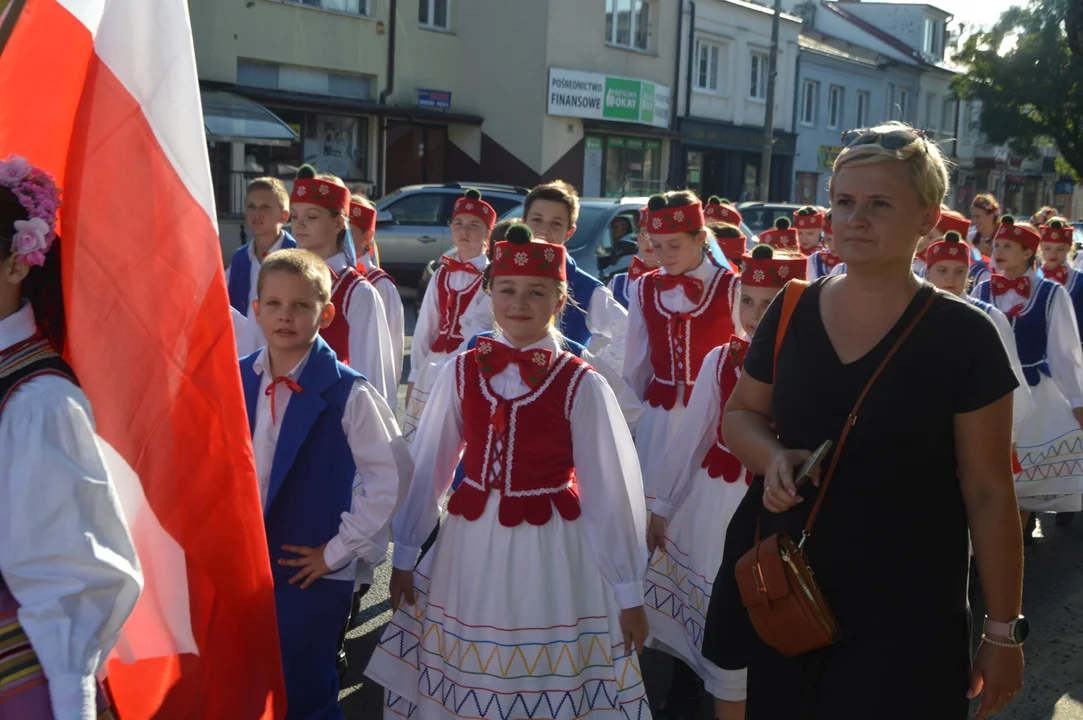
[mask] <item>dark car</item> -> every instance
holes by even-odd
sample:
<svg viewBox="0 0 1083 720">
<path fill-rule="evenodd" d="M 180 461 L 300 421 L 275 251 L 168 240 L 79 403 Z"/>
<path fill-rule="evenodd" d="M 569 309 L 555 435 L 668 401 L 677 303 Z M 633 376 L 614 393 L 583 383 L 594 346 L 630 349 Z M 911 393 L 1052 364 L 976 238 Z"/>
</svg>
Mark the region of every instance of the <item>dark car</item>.
<svg viewBox="0 0 1083 720">
<path fill-rule="evenodd" d="M 791 204 L 750 202 L 738 203 L 737 208 L 741 215 L 744 222 L 757 234 L 769 229 L 773 229 L 775 221 L 778 217 L 785 217 L 792 222 L 794 212 L 803 206 Z"/>
</svg>

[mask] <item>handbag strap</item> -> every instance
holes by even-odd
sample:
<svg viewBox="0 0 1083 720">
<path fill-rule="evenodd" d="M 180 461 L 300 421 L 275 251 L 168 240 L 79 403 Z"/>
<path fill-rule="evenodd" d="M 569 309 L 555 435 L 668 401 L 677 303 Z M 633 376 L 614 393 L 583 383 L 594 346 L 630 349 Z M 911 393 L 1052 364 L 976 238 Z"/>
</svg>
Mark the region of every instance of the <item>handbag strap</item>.
<svg viewBox="0 0 1083 720">
<path fill-rule="evenodd" d="M 802 295 L 809 283 L 803 280 L 792 280 L 786 286 L 783 292 L 783 302 L 779 322 L 776 333 L 773 360 L 773 377 L 777 375 L 777 360 L 785 335 L 793 314 Z"/>
<path fill-rule="evenodd" d="M 833 475 L 851 429 L 857 422 L 859 409 L 871 389 L 887 365 L 931 307 L 936 297 L 936 292 L 930 289 L 925 303 L 886 355 L 870 378 L 858 398 L 843 427 L 838 443 L 814 504 L 803 530 L 799 548 L 809 536 L 822 505 L 828 486 Z"/>
</svg>

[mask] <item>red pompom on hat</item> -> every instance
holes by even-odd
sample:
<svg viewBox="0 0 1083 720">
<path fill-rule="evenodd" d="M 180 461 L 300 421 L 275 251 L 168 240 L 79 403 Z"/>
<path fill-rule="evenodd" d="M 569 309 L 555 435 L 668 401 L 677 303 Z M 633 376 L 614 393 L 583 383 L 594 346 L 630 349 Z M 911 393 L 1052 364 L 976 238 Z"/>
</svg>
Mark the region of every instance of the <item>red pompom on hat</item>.
<svg viewBox="0 0 1083 720">
<path fill-rule="evenodd" d="M 480 191 L 473 189 L 468 189 L 461 198 L 456 201 L 453 209 L 452 220 L 458 215 L 467 214 L 474 216 L 482 220 L 491 231 L 497 220 L 497 215 L 493 207 L 483 200 Z"/>
<path fill-rule="evenodd" d="M 505 240 L 495 244 L 492 263 L 490 267 L 490 277 L 523 276 L 550 278 L 560 281 L 566 281 L 566 251 L 564 246 L 534 240 L 530 228 L 524 224 L 518 223 L 508 229 Z"/>
<path fill-rule="evenodd" d="M 704 217 L 708 220 L 715 222 L 724 222 L 738 226 L 742 223 L 742 216 L 733 205 L 724 202 L 717 196 L 711 196 L 703 210 Z"/>
<path fill-rule="evenodd" d="M 807 277 L 808 260 L 804 257 L 790 258 L 774 258 L 772 248 L 760 245 L 753 249 L 752 253 L 744 256 L 745 265 L 741 273 L 741 284 L 748 287 L 762 287 L 781 288 L 792 279 L 803 280 Z"/>
<path fill-rule="evenodd" d="M 339 211 L 348 216 L 350 208 L 350 192 L 348 188 L 333 182 L 314 177 L 316 170 L 309 165 L 303 165 L 298 171 L 298 176 L 294 181 L 291 197 L 291 204 L 298 203 L 306 203 L 318 205 L 334 211 Z"/>
<path fill-rule="evenodd" d="M 741 259 L 745 254 L 747 247 L 747 239 L 744 235 L 737 237 L 724 237 L 722 238 L 716 237 L 716 240 L 724 256 L 728 259 Z"/>
<path fill-rule="evenodd" d="M 950 231 L 958 232 L 962 237 L 966 237 L 970 228 L 970 221 L 959 213 L 952 211 L 943 211 L 936 227 L 940 231 L 945 234 Z"/>
<path fill-rule="evenodd" d="M 1073 243 L 1073 228 L 1069 225 L 1062 227 L 1051 227 L 1047 225 L 1041 225 L 1039 229 L 1041 237 L 1041 242 L 1046 243 L 1064 244 L 1069 245 Z"/>
<path fill-rule="evenodd" d="M 931 269 L 937 262 L 946 261 L 952 261 L 963 262 L 969 267 L 972 259 L 970 249 L 962 240 L 962 234 L 955 230 L 948 230 L 946 238 L 931 245 L 927 248 L 925 257 L 927 270 Z"/>
<path fill-rule="evenodd" d="M 1016 226 L 1014 217 L 1005 214 L 1001 219 L 993 241 L 1002 240 L 1014 242 L 1036 253 L 1042 237 L 1038 232 L 1028 227 Z"/>
<path fill-rule="evenodd" d="M 349 218 L 350 224 L 362 231 L 375 231 L 376 227 L 376 210 L 360 203 L 351 202 Z"/>
<path fill-rule="evenodd" d="M 651 196 L 648 206 L 649 212 L 649 232 L 654 234 L 697 233 L 704 227 L 705 220 L 702 203 L 698 202 L 687 205 L 671 207 L 666 205 L 667 201 L 666 197 L 662 195 Z"/>
<path fill-rule="evenodd" d="M 813 229 L 820 230 L 824 227 L 825 219 L 825 215 L 817 209 L 816 212 L 809 214 L 799 214 L 806 208 L 801 208 L 793 213 L 795 227 L 800 230 L 809 230 Z"/>
</svg>

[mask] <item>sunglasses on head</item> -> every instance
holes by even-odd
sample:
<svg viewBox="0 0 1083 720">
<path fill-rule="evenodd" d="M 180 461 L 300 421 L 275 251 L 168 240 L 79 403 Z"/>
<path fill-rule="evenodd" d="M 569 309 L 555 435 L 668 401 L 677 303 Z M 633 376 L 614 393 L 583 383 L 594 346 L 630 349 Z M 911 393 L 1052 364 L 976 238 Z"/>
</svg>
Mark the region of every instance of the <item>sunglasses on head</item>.
<svg viewBox="0 0 1083 720">
<path fill-rule="evenodd" d="M 890 150 L 900 150 L 907 147 L 918 139 L 925 140 L 926 136 L 923 130 L 917 129 L 902 129 L 885 132 L 880 132 L 869 129 L 855 129 L 841 133 L 842 146 L 846 148 L 864 145 L 875 144 Z"/>
</svg>

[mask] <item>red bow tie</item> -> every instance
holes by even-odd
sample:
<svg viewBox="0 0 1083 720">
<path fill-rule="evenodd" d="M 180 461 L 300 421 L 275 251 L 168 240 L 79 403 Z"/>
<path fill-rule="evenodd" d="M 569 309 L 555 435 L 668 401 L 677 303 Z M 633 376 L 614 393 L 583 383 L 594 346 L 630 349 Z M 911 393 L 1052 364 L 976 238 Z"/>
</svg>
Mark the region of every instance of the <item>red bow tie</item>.
<svg viewBox="0 0 1083 720">
<path fill-rule="evenodd" d="M 995 297 L 1003 295 L 1009 291 L 1013 291 L 1025 298 L 1030 298 L 1031 282 L 1028 276 L 1022 276 L 1014 280 L 1002 275 L 997 274 L 992 276 L 991 285 L 992 295 Z"/>
<path fill-rule="evenodd" d="M 628 272 L 629 279 L 637 279 L 645 273 L 650 271 L 651 269 L 639 256 L 635 256 L 632 260 Z"/>
<path fill-rule="evenodd" d="M 1052 270 L 1043 270 L 1046 278 L 1053 280 L 1065 286 L 1070 276 L 1070 268 L 1066 265 L 1062 265 Z"/>
<path fill-rule="evenodd" d="M 291 392 L 299 393 L 303 391 L 302 387 L 287 376 L 281 376 L 274 379 L 264 393 L 271 398 L 271 405 L 272 423 L 276 425 L 276 394 L 275 389 L 278 384 L 284 384 Z"/>
<path fill-rule="evenodd" d="M 442 266 L 452 272 L 459 271 L 477 275 L 483 274 L 479 269 L 469 262 L 463 262 L 447 256 L 442 256 Z"/>
<path fill-rule="evenodd" d="M 547 374 L 553 354 L 551 350 L 545 349 L 519 350 L 488 338 L 482 338 L 478 340 L 476 351 L 480 370 L 485 377 L 490 378 L 500 373 L 511 364 L 518 365 L 521 378 L 532 390 L 538 387 Z"/>
<path fill-rule="evenodd" d="M 704 285 L 702 281 L 696 278 L 683 274 L 674 275 L 658 273 L 655 277 L 655 284 L 658 289 L 664 292 L 678 287 L 682 288 L 687 298 L 694 303 L 699 303 L 704 291 Z"/>
</svg>

